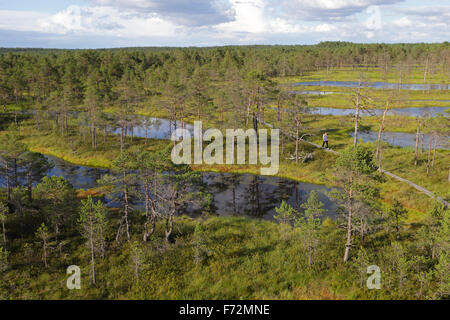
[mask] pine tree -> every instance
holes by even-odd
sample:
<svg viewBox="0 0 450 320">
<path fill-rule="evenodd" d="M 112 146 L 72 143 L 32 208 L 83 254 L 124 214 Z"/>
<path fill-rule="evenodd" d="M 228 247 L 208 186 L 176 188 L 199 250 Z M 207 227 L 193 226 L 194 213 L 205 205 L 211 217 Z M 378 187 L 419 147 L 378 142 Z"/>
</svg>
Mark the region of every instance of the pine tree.
<svg viewBox="0 0 450 320">
<path fill-rule="evenodd" d="M 365 147 L 359 146 L 355 147 L 350 147 L 343 151 L 336 160 L 335 167 L 333 173 L 333 182 L 341 189 L 334 189 L 330 195 L 346 207 L 347 230 L 344 258 L 344 262 L 348 261 L 354 233 L 356 232 L 355 219 L 360 214 L 377 210 L 378 206 L 378 200 L 380 196 L 378 188 L 375 183 L 382 180 L 381 176 L 377 173 L 377 167 L 374 161 L 373 152 Z M 361 228 L 361 232 L 365 232 L 366 228 Z M 364 234 L 361 234 L 361 238 L 364 239 Z M 357 204 L 359 210 L 355 210 Z"/>
<path fill-rule="evenodd" d="M 47 176 L 42 179 L 42 182 L 35 186 L 34 191 L 35 198 L 41 206 L 42 210 L 46 213 L 48 219 L 47 223 L 51 225 L 54 229 L 55 236 L 57 242 L 61 227 L 71 218 L 71 213 L 76 211 L 76 191 L 71 183 L 67 180 L 61 177 L 54 176 L 50 177 Z"/>
<path fill-rule="evenodd" d="M 408 212 L 396 198 L 392 206 L 388 211 L 388 213 L 389 219 L 393 222 L 396 233 L 396 237 L 398 241 L 400 238 L 400 226 L 401 220 L 402 220 L 407 217 Z"/>
<path fill-rule="evenodd" d="M 82 236 L 87 242 L 91 256 L 91 275 L 92 283 L 96 285 L 95 258 L 97 254 L 103 254 L 104 249 L 107 207 L 100 201 L 95 204 L 90 195 L 86 200 L 82 200 L 78 222 L 80 226 Z"/>
<path fill-rule="evenodd" d="M 47 262 L 48 254 L 47 252 L 48 248 L 48 243 L 50 236 L 47 226 L 43 223 L 42 223 L 35 233 L 36 237 L 42 241 L 42 245 L 43 253 L 42 257 L 44 264 L 45 268 L 49 267 L 48 266 Z"/>
<path fill-rule="evenodd" d="M 296 219 L 295 223 L 295 227 L 299 229 L 301 235 L 302 241 L 308 253 L 308 264 L 310 268 L 312 264 L 314 252 L 319 244 L 320 240 L 320 229 L 321 221 L 319 218 L 325 211 L 323 208 L 323 203 L 319 201 L 317 192 L 313 190 L 310 195 L 306 203 L 301 206 L 305 209 L 302 216 Z"/>
<path fill-rule="evenodd" d="M 9 211 L 9 209 L 6 204 L 5 204 L 2 202 L 0 202 L 0 221 L 2 225 L 2 232 L 3 246 L 6 247 L 6 229 L 5 222 L 6 224 L 7 215 Z"/>
</svg>

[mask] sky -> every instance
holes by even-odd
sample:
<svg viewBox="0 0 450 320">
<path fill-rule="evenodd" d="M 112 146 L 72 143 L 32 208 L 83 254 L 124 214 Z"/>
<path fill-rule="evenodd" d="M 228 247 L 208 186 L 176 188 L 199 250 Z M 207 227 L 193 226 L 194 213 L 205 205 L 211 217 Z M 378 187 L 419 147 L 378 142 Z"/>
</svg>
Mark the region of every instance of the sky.
<svg viewBox="0 0 450 320">
<path fill-rule="evenodd" d="M 441 42 L 450 40 L 450 0 L 419 1 L 415 0 L 40 0 L 0 0 L 0 47 L 79 48 L 103 48 L 141 46 L 202 46 L 264 44 L 313 44 L 323 41 L 348 41 L 362 43 Z"/>
</svg>

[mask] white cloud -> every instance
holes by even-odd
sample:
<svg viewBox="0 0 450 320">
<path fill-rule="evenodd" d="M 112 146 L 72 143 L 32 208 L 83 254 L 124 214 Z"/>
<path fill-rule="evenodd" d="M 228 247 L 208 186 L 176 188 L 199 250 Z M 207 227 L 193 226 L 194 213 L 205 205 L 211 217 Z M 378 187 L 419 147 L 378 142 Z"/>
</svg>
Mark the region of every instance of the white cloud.
<svg viewBox="0 0 450 320">
<path fill-rule="evenodd" d="M 36 12 L 22 11 L 0 10 L 0 29 L 5 30 L 28 31 L 33 31 L 40 30 L 39 20 L 43 19 L 47 19 L 50 15 Z"/>
<path fill-rule="evenodd" d="M 408 27 L 412 25 L 412 23 L 407 17 L 403 17 L 399 19 L 394 21 L 393 24 L 399 27 Z"/>
<path fill-rule="evenodd" d="M 320 24 L 312 28 L 313 31 L 320 32 L 328 32 L 336 30 L 336 26 L 329 24 Z"/>
<path fill-rule="evenodd" d="M 99 45 L 108 46 L 171 45 L 205 45 L 269 43 L 313 43 L 329 40 L 352 41 L 391 42 L 446 41 L 449 37 L 450 6 L 433 6 L 397 5 L 402 0 L 200 0 L 89 0 L 90 5 L 80 6 L 72 6 L 53 14 L 40 13 L 27 11 L 14 11 L 0 10 L 0 45 L 6 46 L 10 43 L 25 43 L 31 39 L 34 46 L 42 41 L 42 45 L 65 46 L 75 40 L 77 47 Z"/>
<path fill-rule="evenodd" d="M 229 22 L 219 24 L 214 27 L 218 30 L 228 32 L 237 32 L 260 33 L 268 31 L 269 25 L 267 20 L 265 16 L 264 10 L 266 5 L 263 0 L 230 0 L 231 5 L 232 3 L 232 8 L 235 13 L 234 20 Z"/>
<path fill-rule="evenodd" d="M 110 7 L 88 7 L 70 6 L 70 7 L 47 18 L 39 20 L 40 29 L 46 32 L 64 34 L 73 32 L 78 33 L 97 34 L 133 37 L 146 36 L 173 36 L 177 30 L 177 26 L 168 21 L 164 20 L 155 14 L 137 15 L 130 11 L 123 11 Z"/>
<path fill-rule="evenodd" d="M 229 22 L 219 24 L 214 27 L 217 31 L 231 33 L 246 33 L 261 34 L 265 33 L 278 34 L 300 33 L 306 30 L 300 24 L 291 22 L 285 19 L 268 14 L 267 2 L 263 0 L 230 0 L 235 16 L 234 20 Z"/>
<path fill-rule="evenodd" d="M 307 20 L 327 20 L 331 19 L 336 20 L 341 20 L 357 13 L 363 12 L 372 6 L 391 4 L 406 1 L 404 0 L 282 0 L 282 3 L 286 16 L 295 17 Z"/>
<path fill-rule="evenodd" d="M 234 14 L 229 0 L 90 0 L 91 5 L 96 6 L 107 6 L 115 8 L 119 10 L 133 11 L 139 14 L 155 13 L 162 17 L 180 25 L 191 26 L 204 26 L 213 25 L 233 20 Z"/>
</svg>

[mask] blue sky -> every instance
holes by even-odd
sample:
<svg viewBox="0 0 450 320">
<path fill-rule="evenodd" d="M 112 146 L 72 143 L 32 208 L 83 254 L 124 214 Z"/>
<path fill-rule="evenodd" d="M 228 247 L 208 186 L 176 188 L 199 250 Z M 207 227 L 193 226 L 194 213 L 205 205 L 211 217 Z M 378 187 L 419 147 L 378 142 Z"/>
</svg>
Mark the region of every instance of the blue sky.
<svg viewBox="0 0 450 320">
<path fill-rule="evenodd" d="M 0 47 L 88 48 L 135 46 L 208 46 L 238 44 L 310 44 L 322 41 L 384 42 L 441 42 L 450 40 L 450 0 L 438 1 L 394 0 L 125 0 L 24 0 L 10 1 L 0 0 Z"/>
</svg>

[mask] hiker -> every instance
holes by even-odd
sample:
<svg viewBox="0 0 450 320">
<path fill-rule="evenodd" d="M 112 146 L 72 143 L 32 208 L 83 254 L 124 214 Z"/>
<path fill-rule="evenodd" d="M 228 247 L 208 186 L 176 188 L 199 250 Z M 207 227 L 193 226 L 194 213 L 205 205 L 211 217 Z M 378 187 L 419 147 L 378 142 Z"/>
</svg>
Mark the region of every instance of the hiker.
<svg viewBox="0 0 450 320">
<path fill-rule="evenodd" d="M 323 148 L 326 143 L 326 148 L 328 148 L 328 143 L 327 132 L 324 132 L 323 136 L 323 140 L 322 147 Z"/>
</svg>

